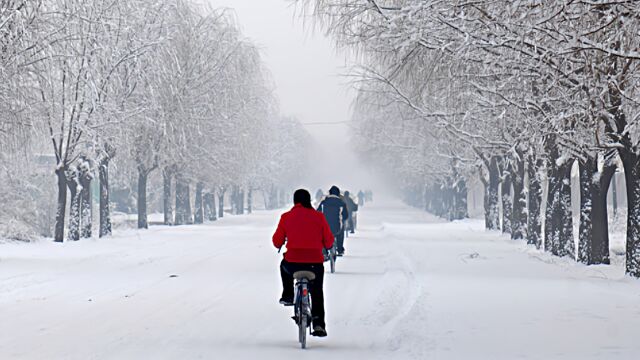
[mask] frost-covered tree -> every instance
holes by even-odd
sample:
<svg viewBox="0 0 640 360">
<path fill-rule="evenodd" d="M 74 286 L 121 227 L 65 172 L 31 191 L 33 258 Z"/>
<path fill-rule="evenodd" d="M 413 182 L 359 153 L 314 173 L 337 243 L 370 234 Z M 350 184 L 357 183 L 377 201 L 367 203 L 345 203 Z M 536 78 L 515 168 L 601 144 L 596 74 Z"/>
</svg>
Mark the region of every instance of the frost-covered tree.
<svg viewBox="0 0 640 360">
<path fill-rule="evenodd" d="M 129 200 L 137 201 L 139 228 L 147 228 L 147 200 L 148 182 L 156 183 L 153 176 L 161 171 L 164 184 L 165 219 L 167 224 L 198 223 L 214 218 L 214 192 L 224 199 L 223 189 L 233 189 L 233 203 L 238 213 L 244 212 L 245 196 L 252 198 L 252 192 L 268 185 L 258 180 L 272 176 L 273 147 L 267 140 L 279 125 L 274 119 L 281 119 L 268 72 L 264 67 L 257 47 L 244 37 L 229 10 L 214 10 L 186 0 L 144 0 L 122 1 L 41 0 L 29 1 L 0 0 L 0 139 L 4 148 L 0 158 L 0 201 L 7 204 L 0 211 L 0 237 L 27 238 L 48 234 L 46 219 L 55 218 L 53 236 L 56 241 L 93 236 L 91 184 L 99 180 L 99 236 L 111 234 L 110 206 L 110 179 L 120 186 L 136 188 Z M 51 214 L 44 214 L 49 207 L 40 204 L 56 196 L 57 204 Z M 288 141 L 296 142 L 295 138 L 283 136 L 279 146 L 290 149 Z M 57 188 L 50 180 L 51 169 L 56 172 Z"/>
<path fill-rule="evenodd" d="M 405 0 L 299 0 L 302 12 L 313 15 L 340 47 L 353 51 L 366 71 L 362 78 L 384 84 L 389 94 L 378 104 L 403 103 L 434 130 L 443 129 L 456 141 L 447 141 L 449 149 L 472 148 L 480 161 L 485 191 L 486 224 L 490 228 L 496 228 L 497 190 L 502 187 L 503 230 L 511 232 L 513 239 L 523 238 L 560 256 L 574 256 L 587 263 L 608 262 L 606 195 L 615 166 L 614 150 L 620 156 L 625 168 L 629 214 L 627 230 L 627 272 L 639 277 L 640 262 L 636 186 L 639 182 L 635 133 L 636 86 L 638 7 L 632 2 L 584 2 L 496 1 L 452 2 Z M 581 211 L 579 249 L 573 249 L 570 172 L 576 160 L 581 168 Z M 541 183 L 545 176 L 548 190 L 543 245 L 540 226 Z M 448 101 L 452 94 L 460 100 L 452 103 Z M 397 114 L 386 121 L 400 121 Z"/>
</svg>

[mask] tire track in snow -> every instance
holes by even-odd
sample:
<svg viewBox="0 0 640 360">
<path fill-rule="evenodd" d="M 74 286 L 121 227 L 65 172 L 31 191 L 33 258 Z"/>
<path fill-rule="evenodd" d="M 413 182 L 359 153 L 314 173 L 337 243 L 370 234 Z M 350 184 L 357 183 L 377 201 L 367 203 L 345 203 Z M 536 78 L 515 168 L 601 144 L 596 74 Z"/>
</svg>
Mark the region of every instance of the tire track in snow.
<svg viewBox="0 0 640 360">
<path fill-rule="evenodd" d="M 411 318 L 415 320 L 415 309 L 421 296 L 423 296 L 423 287 L 421 282 L 416 279 L 415 266 L 412 260 L 406 253 L 401 244 L 402 240 L 396 235 L 386 231 L 385 223 L 381 235 L 387 242 L 387 246 L 392 249 L 391 256 L 386 262 L 386 267 L 382 282 L 386 284 L 392 284 L 390 288 L 385 288 L 379 295 L 380 308 L 384 309 L 381 315 L 382 328 L 378 336 L 378 343 L 384 343 L 388 350 L 395 352 L 401 348 L 404 342 L 404 336 L 399 336 L 398 330 L 407 319 Z"/>
</svg>

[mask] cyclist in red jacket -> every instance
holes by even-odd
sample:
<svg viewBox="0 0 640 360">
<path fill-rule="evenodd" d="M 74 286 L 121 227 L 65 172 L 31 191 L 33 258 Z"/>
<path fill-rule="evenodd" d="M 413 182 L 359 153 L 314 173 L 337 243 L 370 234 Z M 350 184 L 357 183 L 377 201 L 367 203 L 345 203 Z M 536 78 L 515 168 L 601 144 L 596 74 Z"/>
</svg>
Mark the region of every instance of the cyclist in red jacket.
<svg viewBox="0 0 640 360">
<path fill-rule="evenodd" d="M 327 222 L 323 214 L 317 211 L 312 207 L 310 194 L 307 190 L 301 189 L 294 192 L 294 207 L 282 215 L 276 231 L 273 236 L 273 245 L 279 249 L 287 242 L 287 250 L 281 263 L 280 268 L 283 287 L 282 297 L 279 302 L 287 307 L 293 305 L 294 295 L 294 284 L 293 274 L 298 271 L 312 271 L 315 275 L 315 280 L 310 282 L 310 292 L 312 301 L 313 330 L 312 335 L 322 337 L 326 336 L 323 287 L 324 268 L 323 264 L 324 260 L 323 250 L 333 247 L 334 238 Z"/>
</svg>

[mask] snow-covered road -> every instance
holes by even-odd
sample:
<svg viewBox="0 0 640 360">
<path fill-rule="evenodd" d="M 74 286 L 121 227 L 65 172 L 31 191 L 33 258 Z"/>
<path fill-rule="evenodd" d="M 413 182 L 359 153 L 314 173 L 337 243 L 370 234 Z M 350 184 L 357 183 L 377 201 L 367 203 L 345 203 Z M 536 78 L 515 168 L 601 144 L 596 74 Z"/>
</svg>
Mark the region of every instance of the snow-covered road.
<svg viewBox="0 0 640 360">
<path fill-rule="evenodd" d="M 226 218 L 210 225 L 173 228 L 155 227 L 145 232 L 129 231 L 105 240 L 93 240 L 61 245 L 44 242 L 33 244 L 0 244 L 0 359 L 413 359 L 636 359 L 640 353 L 640 282 L 623 277 L 620 267 L 586 267 L 545 255 L 483 229 L 481 222 L 474 220 L 449 224 L 393 201 L 366 206 L 359 215 L 360 232 L 346 241 L 347 255 L 338 262 L 338 273 L 325 276 L 328 339 L 311 338 L 308 351 L 298 349 L 295 326 L 289 317 L 290 309 L 277 305 L 280 289 L 277 267 L 280 260 L 269 240 L 280 212 L 259 212 L 252 215 Z"/>
</svg>

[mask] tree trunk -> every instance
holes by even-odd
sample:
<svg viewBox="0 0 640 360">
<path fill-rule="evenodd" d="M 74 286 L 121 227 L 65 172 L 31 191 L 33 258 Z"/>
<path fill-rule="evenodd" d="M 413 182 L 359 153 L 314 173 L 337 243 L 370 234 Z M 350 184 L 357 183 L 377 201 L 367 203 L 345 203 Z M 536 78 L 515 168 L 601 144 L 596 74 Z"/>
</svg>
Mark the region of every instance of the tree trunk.
<svg viewBox="0 0 640 360">
<path fill-rule="evenodd" d="M 215 197 L 214 193 L 211 193 L 210 201 L 211 211 L 211 215 L 209 220 L 214 221 L 218 220 L 217 219 L 217 211 L 215 201 Z"/>
<path fill-rule="evenodd" d="M 596 176 L 598 171 L 597 166 L 597 158 L 584 153 L 585 160 L 579 162 L 580 188 L 580 215 L 578 255 L 578 261 L 586 264 L 590 263 L 592 256 L 593 235 L 594 201 L 594 197 L 598 197 L 594 192 L 594 176 Z"/>
<path fill-rule="evenodd" d="M 616 166 L 613 164 L 605 164 L 602 171 L 599 175 L 599 181 L 593 183 L 594 187 L 593 196 L 593 210 L 592 214 L 593 232 L 591 256 L 588 263 L 591 264 L 610 264 L 609 240 L 608 221 L 607 196 L 609 187 L 612 179 L 616 171 Z"/>
<path fill-rule="evenodd" d="M 557 170 L 554 165 L 550 167 L 551 159 L 547 159 L 547 197 L 545 210 L 544 243 L 544 251 L 554 253 L 558 252 L 554 250 L 556 237 L 553 232 L 554 228 L 553 222 L 554 220 L 553 216 L 555 211 L 555 207 L 557 203 L 558 189 L 559 188 L 558 181 Z"/>
<path fill-rule="evenodd" d="M 190 188 L 190 183 L 185 181 L 184 185 L 184 189 L 185 193 L 184 202 L 186 218 L 186 223 L 190 225 L 192 225 L 194 222 L 191 204 L 190 199 L 191 201 Z"/>
<path fill-rule="evenodd" d="M 137 208 L 138 210 L 138 229 L 148 229 L 147 199 L 147 188 L 148 172 L 144 168 L 139 168 L 138 171 L 139 175 L 138 180 Z"/>
<path fill-rule="evenodd" d="M 212 213 L 211 202 L 210 204 L 211 199 L 210 198 L 211 194 L 207 192 L 203 194 L 203 200 L 202 198 L 203 204 L 203 215 L 204 221 L 210 221 L 211 219 L 211 211 Z"/>
<path fill-rule="evenodd" d="M 210 193 L 206 193 L 204 196 L 204 214 L 205 218 L 209 221 L 214 221 L 217 219 L 216 212 L 214 194 Z"/>
<path fill-rule="evenodd" d="M 253 189 L 250 188 L 248 191 L 247 202 L 247 213 L 250 214 L 253 212 Z"/>
<path fill-rule="evenodd" d="M 278 189 L 275 187 L 273 187 L 271 196 L 272 200 L 271 205 L 273 210 L 278 208 Z"/>
<path fill-rule="evenodd" d="M 435 214 L 435 209 L 436 205 L 435 203 L 436 199 L 436 195 L 433 184 L 432 186 L 431 184 L 428 189 L 428 194 L 426 204 L 427 211 L 432 214 Z"/>
<path fill-rule="evenodd" d="M 284 207 L 285 201 L 285 193 L 283 189 L 278 189 L 278 202 L 277 207 L 280 208 Z"/>
<path fill-rule="evenodd" d="M 464 219 L 468 217 L 468 208 L 467 197 L 468 193 L 467 190 L 466 183 L 463 177 L 459 177 L 455 184 L 454 188 L 452 189 L 453 193 L 453 216 L 454 220 L 459 220 Z"/>
<path fill-rule="evenodd" d="M 437 210 L 437 216 L 444 218 L 446 218 L 448 210 L 447 201 L 446 185 L 444 184 L 439 184 L 437 189 L 436 198 L 438 202 Z"/>
<path fill-rule="evenodd" d="M 454 183 L 450 178 L 447 182 L 445 189 L 445 203 L 446 211 L 445 216 L 448 221 L 453 221 L 455 218 L 455 194 Z"/>
<path fill-rule="evenodd" d="M 542 168 L 542 160 L 536 159 L 533 155 L 529 157 L 527 169 L 529 185 L 528 194 L 527 217 L 528 215 L 527 236 L 527 243 L 531 245 L 535 245 L 539 250 L 542 246 L 542 237 L 541 220 L 540 216 L 542 201 L 542 187 L 539 170 Z"/>
<path fill-rule="evenodd" d="M 265 210 L 270 210 L 270 207 L 268 199 L 269 198 L 268 193 L 268 192 L 263 189 L 262 191 L 262 195 L 264 204 Z"/>
<path fill-rule="evenodd" d="M 613 213 L 614 219 L 617 218 L 618 202 L 618 198 L 617 183 L 615 173 L 615 171 L 612 178 L 611 188 L 612 186 L 612 199 Z"/>
<path fill-rule="evenodd" d="M 640 179 L 639 156 L 629 150 L 625 149 L 620 151 L 620 156 L 622 157 L 625 173 L 627 200 L 628 211 L 626 243 L 626 273 L 634 277 L 640 277 Z"/>
<path fill-rule="evenodd" d="M 548 175 L 547 204 L 545 212 L 545 250 L 555 255 L 558 255 L 559 239 L 557 231 L 558 227 L 558 222 L 562 220 L 557 217 L 561 215 L 559 209 L 561 183 L 562 179 L 556 166 L 548 166 Z M 550 159 L 549 163 L 556 161 Z"/>
<path fill-rule="evenodd" d="M 203 224 L 205 215 L 205 207 L 203 197 L 203 193 L 204 185 L 199 182 L 196 186 L 195 204 L 194 221 L 195 224 Z"/>
<path fill-rule="evenodd" d="M 186 221 L 186 215 L 183 211 L 184 209 L 183 205 L 184 199 L 183 201 L 184 194 L 182 181 L 180 180 L 179 176 L 176 176 L 175 185 L 175 216 L 173 221 L 174 225 L 184 225 Z"/>
<path fill-rule="evenodd" d="M 69 240 L 76 241 L 80 240 L 80 227 L 81 223 L 80 208 L 80 195 L 78 189 L 77 173 L 74 169 L 71 173 L 72 174 L 67 180 L 67 186 L 69 190 L 70 194 L 71 201 L 70 205 L 69 228 L 68 236 Z"/>
<path fill-rule="evenodd" d="M 234 185 L 233 187 L 232 185 L 231 193 L 230 197 L 232 214 L 236 215 L 240 214 L 238 202 L 239 204 L 239 193 L 240 191 L 238 186 Z"/>
<path fill-rule="evenodd" d="M 485 224 L 485 228 L 488 229 L 486 230 L 491 229 L 492 223 L 491 225 L 490 210 L 490 203 L 489 196 L 490 198 L 489 189 L 489 185 L 488 181 L 483 181 L 483 205 Z"/>
<path fill-rule="evenodd" d="M 489 176 L 489 181 L 487 193 L 488 199 L 488 224 L 487 228 L 490 230 L 497 230 L 500 228 L 499 219 L 499 197 L 500 175 L 499 167 L 498 163 L 499 157 L 493 156 L 490 160 L 490 166 L 488 170 Z"/>
<path fill-rule="evenodd" d="M 436 209 L 439 205 L 437 203 L 437 193 L 436 186 L 437 185 L 433 184 L 429 186 L 429 200 L 428 211 L 432 214 L 436 215 Z"/>
<path fill-rule="evenodd" d="M 100 162 L 99 169 L 100 193 L 100 222 L 99 237 L 110 236 L 112 232 L 112 228 L 110 216 L 110 207 L 109 184 L 109 175 L 108 171 L 110 158 L 105 158 Z"/>
<path fill-rule="evenodd" d="M 65 219 L 66 211 L 67 188 L 66 167 L 59 167 L 55 172 L 58 182 L 58 193 L 56 215 L 55 227 L 54 240 L 57 242 L 64 242 Z"/>
<path fill-rule="evenodd" d="M 245 213 L 245 209 L 244 205 L 245 201 L 245 193 L 244 189 L 240 189 L 238 193 L 238 203 L 237 205 L 238 209 L 238 213 L 242 215 L 243 214 Z"/>
<path fill-rule="evenodd" d="M 442 185 L 438 182 L 433 185 L 433 196 L 432 200 L 433 206 L 433 214 L 439 217 L 443 217 L 444 213 L 444 207 L 443 192 Z"/>
<path fill-rule="evenodd" d="M 623 146 L 618 147 L 618 153 L 622 161 L 625 172 L 628 217 L 627 218 L 626 251 L 626 273 L 634 277 L 640 277 L 640 166 L 639 168 L 640 156 L 637 151 L 637 147 L 633 141 L 624 109 L 622 108 L 623 102 L 623 96 L 621 92 L 622 87 L 618 84 L 615 76 L 610 76 L 610 83 L 608 87 L 608 96 L 609 102 L 607 109 L 613 117 L 615 121 L 616 129 L 611 126 L 608 117 L 605 123 L 605 129 L 607 133 L 613 134 L 613 141 Z M 617 65 L 617 59 L 611 56 L 613 64 Z M 609 68 L 614 69 L 615 65 Z"/>
<path fill-rule="evenodd" d="M 547 206 L 545 216 L 545 251 L 551 251 L 554 255 L 561 256 L 571 256 L 575 258 L 575 246 L 573 238 L 573 224 L 571 204 L 571 172 L 573 161 L 567 160 L 561 164 L 557 164 L 560 157 L 559 149 L 556 143 L 555 136 L 549 135 L 545 145 L 547 153 L 548 187 Z"/>
<path fill-rule="evenodd" d="M 559 243 L 558 254 L 560 257 L 568 256 L 575 259 L 575 246 L 573 234 L 573 226 L 572 205 L 571 200 L 572 196 L 571 187 L 571 172 L 573 161 L 568 161 L 559 167 L 559 173 L 562 177 L 560 183 L 559 199 L 557 219 L 557 230 Z"/>
<path fill-rule="evenodd" d="M 92 227 L 93 223 L 92 210 L 92 199 L 91 186 L 92 178 L 91 174 L 88 170 L 88 167 L 79 174 L 81 178 L 79 178 L 82 189 L 80 193 L 80 204 L 81 226 L 81 238 L 92 238 Z"/>
<path fill-rule="evenodd" d="M 224 216 L 224 198 L 226 190 L 222 189 L 218 192 L 218 218 L 223 218 Z"/>
<path fill-rule="evenodd" d="M 511 225 L 512 227 L 511 238 L 514 240 L 520 240 L 524 239 L 527 231 L 527 218 L 526 209 L 527 201 L 526 196 L 527 196 L 524 185 L 525 177 L 525 167 L 524 154 L 518 154 L 518 158 L 514 160 L 513 166 L 511 167 L 512 173 L 513 195 L 513 208 Z"/>
<path fill-rule="evenodd" d="M 172 203 L 172 175 L 173 171 L 168 167 L 163 168 L 163 201 L 164 223 L 166 225 L 172 225 L 173 214 Z"/>
<path fill-rule="evenodd" d="M 183 225 L 187 224 L 188 192 L 188 188 L 180 175 L 176 175 L 175 196 L 175 218 L 174 225 Z"/>
<path fill-rule="evenodd" d="M 507 168 L 506 170 L 505 168 L 501 185 L 502 199 L 503 214 L 502 227 L 502 232 L 510 234 L 512 233 L 512 226 L 511 222 L 513 214 L 512 193 L 512 181 L 511 176 Z"/>
</svg>

